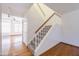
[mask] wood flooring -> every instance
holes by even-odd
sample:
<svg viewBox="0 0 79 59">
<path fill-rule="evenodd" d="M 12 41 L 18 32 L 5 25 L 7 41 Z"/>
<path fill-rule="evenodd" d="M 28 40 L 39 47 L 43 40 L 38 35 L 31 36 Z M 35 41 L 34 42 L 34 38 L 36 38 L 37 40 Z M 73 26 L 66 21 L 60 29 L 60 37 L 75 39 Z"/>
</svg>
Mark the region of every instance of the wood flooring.
<svg viewBox="0 0 79 59">
<path fill-rule="evenodd" d="M 51 49 L 48 50 L 39 56 L 79 56 L 79 47 L 73 46 L 69 44 L 63 43 L 62 42 L 53 47 Z M 25 45 L 25 44 L 23 44 L 22 42 L 19 42 L 10 46 L 9 48 L 7 45 L 4 47 L 4 50 L 3 50 L 3 56 L 32 56 L 32 53 L 30 49 L 27 48 Z M 7 48 L 6 47 L 7 47 Z M 8 49 L 7 49 L 8 48 Z"/>
<path fill-rule="evenodd" d="M 8 49 L 4 48 L 3 52 L 3 56 L 31 56 L 32 54 L 30 50 L 25 46 L 26 45 L 21 42 L 17 42 L 19 43 L 14 44 L 10 47 L 6 48 Z"/>
<path fill-rule="evenodd" d="M 43 56 L 79 56 L 79 47 L 78 47 L 68 44 L 62 42 L 58 44 L 54 47 L 53 47 L 47 51 L 40 55 Z"/>
</svg>

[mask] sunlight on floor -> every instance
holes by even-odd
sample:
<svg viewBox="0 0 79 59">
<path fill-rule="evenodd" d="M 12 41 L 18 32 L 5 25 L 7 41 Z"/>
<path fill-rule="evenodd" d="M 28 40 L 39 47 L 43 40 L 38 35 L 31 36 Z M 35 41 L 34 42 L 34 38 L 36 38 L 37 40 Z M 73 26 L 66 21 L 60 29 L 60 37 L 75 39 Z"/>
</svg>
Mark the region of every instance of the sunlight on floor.
<svg viewBox="0 0 79 59">
<path fill-rule="evenodd" d="M 3 37 L 2 46 L 2 54 L 4 55 L 8 55 L 10 50 L 12 47 L 19 48 L 21 46 L 22 42 L 22 36 L 10 36 L 6 37 Z"/>
</svg>

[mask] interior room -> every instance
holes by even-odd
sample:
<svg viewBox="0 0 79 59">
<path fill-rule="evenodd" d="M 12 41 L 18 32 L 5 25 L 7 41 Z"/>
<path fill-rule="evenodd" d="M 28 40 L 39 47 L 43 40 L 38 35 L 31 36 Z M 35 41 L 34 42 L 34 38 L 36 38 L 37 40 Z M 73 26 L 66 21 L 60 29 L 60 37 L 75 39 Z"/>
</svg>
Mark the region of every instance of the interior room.
<svg viewBox="0 0 79 59">
<path fill-rule="evenodd" d="M 3 56 L 79 56 L 79 35 L 78 37 L 79 33 L 79 3 L 3 3 L 1 4 L 0 5 L 0 55 Z"/>
</svg>

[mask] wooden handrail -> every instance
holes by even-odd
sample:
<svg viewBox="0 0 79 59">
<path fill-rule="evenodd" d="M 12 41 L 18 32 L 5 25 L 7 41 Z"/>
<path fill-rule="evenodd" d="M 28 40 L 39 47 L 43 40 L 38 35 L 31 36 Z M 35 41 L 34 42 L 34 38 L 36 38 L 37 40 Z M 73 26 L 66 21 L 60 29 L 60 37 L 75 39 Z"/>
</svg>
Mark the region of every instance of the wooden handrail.
<svg viewBox="0 0 79 59">
<path fill-rule="evenodd" d="M 53 16 L 56 14 L 54 13 L 42 24 L 35 32 L 36 33 L 48 22 L 52 17 Z"/>
</svg>

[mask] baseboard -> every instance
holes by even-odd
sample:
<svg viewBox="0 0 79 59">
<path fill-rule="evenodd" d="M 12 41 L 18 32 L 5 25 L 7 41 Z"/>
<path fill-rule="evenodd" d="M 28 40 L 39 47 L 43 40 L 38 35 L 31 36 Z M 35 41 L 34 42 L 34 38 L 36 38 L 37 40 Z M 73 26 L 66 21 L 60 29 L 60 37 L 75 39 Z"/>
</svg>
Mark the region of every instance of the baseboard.
<svg viewBox="0 0 79 59">
<path fill-rule="evenodd" d="M 26 44 L 23 40 L 22 42 L 23 44 L 27 46 L 27 42 Z"/>
<path fill-rule="evenodd" d="M 78 48 L 79 48 L 79 46 L 74 45 L 69 43 L 63 42 L 59 42 L 61 43 L 72 46 Z"/>
</svg>

